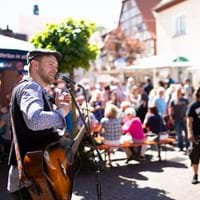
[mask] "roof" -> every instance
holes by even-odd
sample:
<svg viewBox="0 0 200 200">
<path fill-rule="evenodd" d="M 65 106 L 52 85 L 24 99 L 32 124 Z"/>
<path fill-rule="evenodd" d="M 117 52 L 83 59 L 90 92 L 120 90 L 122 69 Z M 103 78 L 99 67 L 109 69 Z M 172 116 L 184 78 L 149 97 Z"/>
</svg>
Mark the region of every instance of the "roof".
<svg viewBox="0 0 200 200">
<path fill-rule="evenodd" d="M 155 27 L 155 17 L 153 16 L 152 9 L 161 1 L 159 0 L 135 0 L 138 7 L 140 11 L 144 21 L 148 28 L 148 29 L 151 33 L 155 33 L 156 32 Z"/>
<path fill-rule="evenodd" d="M 153 16 L 152 9 L 161 1 L 159 0 L 135 0 L 137 6 L 140 11 L 141 14 L 144 22 L 147 26 L 149 31 L 154 35 L 156 31 L 155 28 L 155 17 Z M 119 19 L 119 24 L 120 22 L 120 18 L 121 18 L 124 6 L 124 5 L 127 1 L 131 1 L 129 0 L 124 0 L 122 3 L 121 11 Z"/>
<path fill-rule="evenodd" d="M 169 8 L 176 5 L 177 4 L 185 1 L 187 0 L 162 0 L 160 3 L 155 6 L 153 10 L 157 12 L 159 12 Z"/>
</svg>

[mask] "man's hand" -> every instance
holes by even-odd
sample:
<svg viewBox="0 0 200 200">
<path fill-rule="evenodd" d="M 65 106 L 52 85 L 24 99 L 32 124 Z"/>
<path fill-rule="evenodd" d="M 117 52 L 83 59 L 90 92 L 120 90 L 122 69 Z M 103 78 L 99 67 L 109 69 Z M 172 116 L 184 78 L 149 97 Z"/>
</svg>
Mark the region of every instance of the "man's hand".
<svg viewBox="0 0 200 200">
<path fill-rule="evenodd" d="M 56 105 L 60 110 L 61 108 L 63 112 L 65 116 L 66 116 L 69 111 L 71 107 L 71 97 L 69 93 L 65 92 L 61 94 L 57 93 L 56 94 L 55 101 Z"/>
</svg>

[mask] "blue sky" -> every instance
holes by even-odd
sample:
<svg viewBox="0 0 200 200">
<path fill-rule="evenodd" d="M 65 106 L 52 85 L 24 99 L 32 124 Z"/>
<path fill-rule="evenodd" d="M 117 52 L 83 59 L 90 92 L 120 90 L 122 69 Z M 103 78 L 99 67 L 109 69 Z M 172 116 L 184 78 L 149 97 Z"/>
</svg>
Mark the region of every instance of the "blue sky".
<svg viewBox="0 0 200 200">
<path fill-rule="evenodd" d="M 40 16 L 51 16 L 67 18 L 65 17 L 71 17 L 79 19 L 84 19 L 92 21 L 100 25 L 103 25 L 108 28 L 113 28 L 117 24 L 121 6 L 121 0 L 0 0 L 0 28 L 6 28 L 7 23 L 10 28 L 17 31 L 16 22 L 18 15 L 32 15 L 33 5 L 37 3 L 40 9 Z"/>
</svg>

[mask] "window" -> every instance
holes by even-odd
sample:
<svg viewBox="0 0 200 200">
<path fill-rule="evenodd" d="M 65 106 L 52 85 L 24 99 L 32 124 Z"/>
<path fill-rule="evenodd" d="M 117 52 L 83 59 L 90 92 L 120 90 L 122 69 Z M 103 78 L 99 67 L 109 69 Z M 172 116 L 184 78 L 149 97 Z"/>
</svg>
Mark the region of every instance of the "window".
<svg viewBox="0 0 200 200">
<path fill-rule="evenodd" d="M 143 24 L 137 24 L 136 27 L 137 25 L 138 32 L 143 32 Z"/>
<path fill-rule="evenodd" d="M 177 16 L 175 19 L 175 29 L 174 36 L 177 36 L 186 34 L 186 23 L 185 16 L 183 15 L 179 15 L 181 16 Z"/>
</svg>

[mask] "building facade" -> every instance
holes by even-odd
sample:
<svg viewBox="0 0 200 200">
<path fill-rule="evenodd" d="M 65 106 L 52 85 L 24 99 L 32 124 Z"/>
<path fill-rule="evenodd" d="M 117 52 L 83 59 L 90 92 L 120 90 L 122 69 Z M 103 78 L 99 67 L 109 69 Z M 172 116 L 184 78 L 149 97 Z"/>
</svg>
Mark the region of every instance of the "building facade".
<svg viewBox="0 0 200 200">
<path fill-rule="evenodd" d="M 198 25 L 200 22 L 200 14 L 199 10 L 200 6 L 200 1 L 196 0 L 162 0 L 154 9 L 154 15 L 156 19 L 157 45 L 157 51 L 158 55 L 168 56 L 174 59 L 180 57 L 185 59 L 182 63 L 184 67 L 180 66 L 177 72 L 180 80 L 192 77 L 193 85 L 196 86 L 200 84 L 199 77 L 198 79 L 200 70 L 199 71 L 200 64 L 198 63 L 198 59 L 200 56 L 200 42 L 199 38 L 200 32 L 200 28 Z"/>
<path fill-rule="evenodd" d="M 123 0 L 119 17 L 118 22 L 118 27 L 124 32 L 127 37 L 131 39 L 140 41 L 144 47 L 144 51 L 140 54 L 136 54 L 136 59 L 134 63 L 138 63 L 142 58 L 154 56 L 157 52 L 156 47 L 156 25 L 155 18 L 151 10 L 161 1 L 159 0 Z M 108 70 L 104 66 L 105 70 L 101 73 L 105 73 L 113 75 L 113 73 L 115 77 L 118 76 L 121 81 L 125 81 L 130 76 L 134 77 L 135 81 L 139 82 L 144 81 L 144 77 L 153 74 L 151 69 L 147 70 L 132 70 L 128 65 L 127 69 L 126 66 L 129 64 L 121 58 L 119 62 L 114 63 L 115 67 L 114 70 Z M 106 33 L 107 36 L 110 33 Z M 107 62 L 103 62 L 104 65 Z"/>
<path fill-rule="evenodd" d="M 156 54 L 156 35 L 155 18 L 152 13 L 152 8 L 160 1 L 158 0 L 147 0 L 149 1 L 141 0 L 125 0 L 122 2 L 122 6 L 119 21 L 119 25 L 126 35 L 131 38 L 138 39 L 144 43 L 145 45 L 145 50 L 142 56 L 145 57 L 151 56 Z"/>
</svg>

